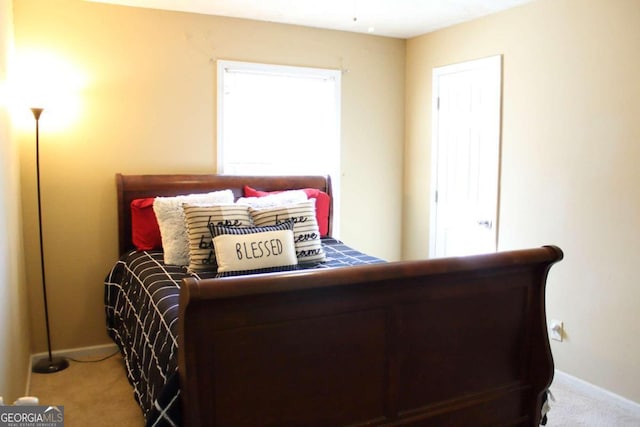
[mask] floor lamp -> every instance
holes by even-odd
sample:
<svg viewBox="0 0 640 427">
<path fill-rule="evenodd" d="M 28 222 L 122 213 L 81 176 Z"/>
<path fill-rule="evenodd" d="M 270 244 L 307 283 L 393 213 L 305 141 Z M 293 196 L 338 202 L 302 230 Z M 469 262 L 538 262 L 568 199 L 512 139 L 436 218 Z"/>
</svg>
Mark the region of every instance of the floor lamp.
<svg viewBox="0 0 640 427">
<path fill-rule="evenodd" d="M 43 242 L 41 204 L 40 181 L 39 150 L 39 119 L 43 109 L 41 108 L 31 108 L 36 122 L 36 164 L 37 186 L 38 210 L 39 233 L 40 255 L 41 273 L 44 303 L 48 354 L 48 358 L 40 360 L 32 366 L 32 371 L 38 373 L 53 373 L 63 370 L 68 367 L 68 361 L 63 358 L 52 358 L 49 321 L 46 285 L 45 268 Z"/>
</svg>

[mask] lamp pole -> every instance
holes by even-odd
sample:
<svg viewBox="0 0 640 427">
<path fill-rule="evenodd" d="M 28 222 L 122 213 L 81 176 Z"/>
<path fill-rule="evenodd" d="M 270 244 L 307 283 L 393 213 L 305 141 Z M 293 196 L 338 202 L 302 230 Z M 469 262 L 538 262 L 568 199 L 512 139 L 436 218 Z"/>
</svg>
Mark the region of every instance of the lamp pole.
<svg viewBox="0 0 640 427">
<path fill-rule="evenodd" d="M 34 364 L 32 370 L 37 373 L 52 373 L 60 371 L 68 367 L 68 361 L 63 358 L 53 358 L 51 348 L 50 332 L 48 308 L 47 297 L 45 267 L 43 241 L 41 203 L 40 176 L 39 147 L 39 122 L 40 116 L 43 111 L 43 108 L 30 108 L 33 114 L 36 122 L 36 167 L 37 189 L 38 211 L 39 236 L 40 252 L 40 261 L 44 306 L 46 329 L 48 355 L 48 359 L 42 359 Z"/>
</svg>

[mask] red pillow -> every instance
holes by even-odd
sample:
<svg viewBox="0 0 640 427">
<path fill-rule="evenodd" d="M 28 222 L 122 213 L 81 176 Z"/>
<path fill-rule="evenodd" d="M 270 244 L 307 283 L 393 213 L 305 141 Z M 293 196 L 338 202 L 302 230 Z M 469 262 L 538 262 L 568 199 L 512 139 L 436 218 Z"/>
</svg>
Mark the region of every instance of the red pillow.
<svg viewBox="0 0 640 427">
<path fill-rule="evenodd" d="M 131 202 L 131 213 L 132 241 L 137 250 L 145 250 L 162 249 L 162 244 L 160 231 L 156 216 L 153 209 L 154 198 L 145 198 L 143 199 L 136 199 Z"/>
<path fill-rule="evenodd" d="M 312 188 L 305 188 L 307 189 L 302 189 L 310 200 L 312 198 L 316 200 L 316 219 L 318 224 L 321 237 L 328 236 L 329 230 L 329 213 L 331 200 L 328 194 L 318 189 Z M 251 187 L 244 185 L 243 192 L 244 197 L 262 197 L 271 194 L 280 193 L 281 191 L 266 192 L 257 190 Z"/>
</svg>

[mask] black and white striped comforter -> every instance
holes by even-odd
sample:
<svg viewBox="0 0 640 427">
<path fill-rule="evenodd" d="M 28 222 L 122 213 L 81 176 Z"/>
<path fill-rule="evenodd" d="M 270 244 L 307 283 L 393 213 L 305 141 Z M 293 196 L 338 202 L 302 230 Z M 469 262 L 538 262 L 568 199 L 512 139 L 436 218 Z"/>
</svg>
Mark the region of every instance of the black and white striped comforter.
<svg viewBox="0 0 640 427">
<path fill-rule="evenodd" d="M 179 383 L 177 371 L 177 319 L 180 281 L 188 274 L 185 267 L 164 265 L 161 251 L 133 251 L 122 256 L 105 278 L 105 303 L 107 332 L 121 349 L 126 366 L 128 379 L 133 386 L 135 397 L 142 409 L 148 426 L 180 426 L 180 408 Z M 327 262 L 310 266 L 310 268 L 328 268 L 385 262 L 380 259 L 363 254 L 334 239 L 324 237 L 322 244 L 327 256 Z M 214 277 L 201 273 L 198 278 Z"/>
</svg>

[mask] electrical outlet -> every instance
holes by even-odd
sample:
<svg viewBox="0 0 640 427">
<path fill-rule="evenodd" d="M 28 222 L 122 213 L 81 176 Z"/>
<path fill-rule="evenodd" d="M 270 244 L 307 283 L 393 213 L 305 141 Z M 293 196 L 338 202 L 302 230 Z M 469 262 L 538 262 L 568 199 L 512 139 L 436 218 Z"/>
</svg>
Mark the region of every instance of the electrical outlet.
<svg viewBox="0 0 640 427">
<path fill-rule="evenodd" d="M 559 320 L 551 320 L 549 325 L 549 329 L 550 339 L 562 342 L 564 333 L 563 326 L 563 322 Z"/>
</svg>

